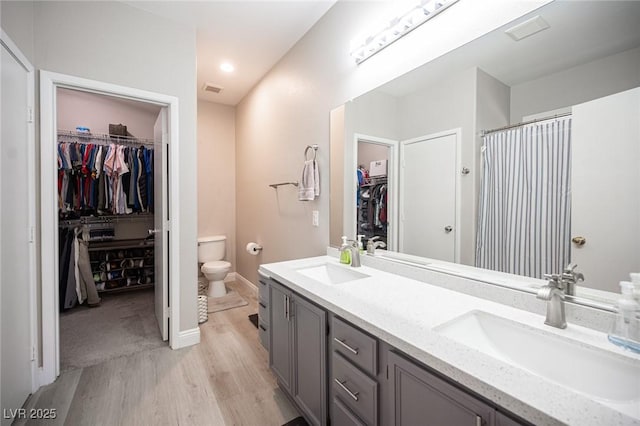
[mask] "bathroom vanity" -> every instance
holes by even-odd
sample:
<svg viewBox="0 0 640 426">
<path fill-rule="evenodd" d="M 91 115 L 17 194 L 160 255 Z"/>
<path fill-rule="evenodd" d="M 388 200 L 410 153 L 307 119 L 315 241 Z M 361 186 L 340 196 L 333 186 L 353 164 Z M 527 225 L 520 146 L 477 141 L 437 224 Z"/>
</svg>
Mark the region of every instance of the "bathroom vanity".
<svg viewBox="0 0 640 426">
<path fill-rule="evenodd" d="M 625 352 L 607 342 L 605 333 L 575 324 L 575 316 L 570 316 L 568 329 L 562 330 L 545 326 L 543 316 L 490 300 L 447 289 L 443 282 L 453 278 L 449 275 L 363 255 L 363 267 L 357 268 L 339 264 L 336 254 L 260 266 L 260 331 L 262 342 L 269 351 L 269 364 L 283 390 L 294 402 L 311 425 L 357 425 L 521 425 L 534 424 L 627 425 L 640 424 L 640 356 Z"/>
</svg>

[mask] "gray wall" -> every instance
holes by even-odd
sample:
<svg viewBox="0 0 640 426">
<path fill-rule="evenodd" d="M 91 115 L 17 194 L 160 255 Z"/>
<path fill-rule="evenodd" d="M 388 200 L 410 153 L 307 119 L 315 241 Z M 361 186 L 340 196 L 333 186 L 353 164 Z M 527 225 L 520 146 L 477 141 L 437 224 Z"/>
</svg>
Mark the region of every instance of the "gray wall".
<svg viewBox="0 0 640 426">
<path fill-rule="evenodd" d="M 181 308 L 180 329 L 185 330 L 197 327 L 196 229 L 197 225 L 196 150 L 196 53 L 195 32 L 167 20 L 118 2 L 6 2 L 2 1 L 2 27 L 32 62 L 36 68 L 175 96 L 179 99 L 179 116 L 180 174 L 174 178 L 179 179 L 181 214 L 180 258 L 181 272 Z"/>
<path fill-rule="evenodd" d="M 606 57 L 528 82 L 512 86 L 511 91 L 511 123 L 521 122 L 523 116 L 549 111 L 585 102 L 640 86 L 640 47 Z"/>
<path fill-rule="evenodd" d="M 457 128 L 461 128 L 461 158 L 462 166 L 472 169 L 475 162 L 474 154 L 475 138 L 476 80 L 477 68 L 472 68 L 450 76 L 446 80 L 440 81 L 428 88 L 408 95 L 399 100 L 398 112 L 399 132 L 401 141 Z M 462 213 L 459 229 L 460 243 L 460 262 L 467 264 L 473 264 L 476 196 L 474 189 L 474 173 L 460 177 L 461 205 L 456 208 Z"/>
<path fill-rule="evenodd" d="M 232 263 L 232 272 L 236 268 L 236 256 L 235 229 L 236 225 L 235 142 L 235 108 L 229 106 L 198 100 L 198 167 L 198 237 L 217 235 L 223 235 L 227 236 L 226 245 L 226 259 Z"/>
</svg>

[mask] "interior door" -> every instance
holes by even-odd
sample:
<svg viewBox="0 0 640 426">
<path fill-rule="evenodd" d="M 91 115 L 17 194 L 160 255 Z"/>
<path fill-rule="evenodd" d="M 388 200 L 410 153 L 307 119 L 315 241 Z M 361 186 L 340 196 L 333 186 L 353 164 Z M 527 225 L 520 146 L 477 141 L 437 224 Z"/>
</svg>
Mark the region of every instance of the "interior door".
<svg viewBox="0 0 640 426">
<path fill-rule="evenodd" d="M 452 262 L 455 262 L 456 222 L 456 165 L 457 135 L 453 133 L 440 136 L 428 137 L 418 140 L 404 141 L 400 142 L 401 156 L 399 203 L 400 224 L 399 229 L 399 250 L 404 253 Z"/>
<path fill-rule="evenodd" d="M 21 407 L 30 393 L 32 385 L 31 314 L 31 296 L 30 291 L 33 268 L 31 262 L 33 238 L 31 231 L 31 204 L 29 198 L 35 195 L 30 191 L 28 175 L 33 169 L 30 158 L 29 120 L 28 116 L 30 85 L 30 67 L 12 55 L 5 44 L 6 38 L 2 33 L 1 72 L 1 121 L 0 158 L 0 269 L 1 340 L 0 372 L 1 380 L 0 405 L 3 409 L 2 425 L 10 424 L 17 408 Z"/>
<path fill-rule="evenodd" d="M 155 283 L 154 287 L 155 295 L 155 310 L 156 316 L 163 340 L 169 340 L 169 278 L 168 274 L 169 256 L 168 244 L 169 238 L 168 219 L 169 221 L 168 200 L 168 120 L 166 106 L 160 111 L 154 127 L 154 229 L 155 237 L 154 241 Z"/>
<path fill-rule="evenodd" d="M 578 270 L 584 274 L 586 286 L 619 292 L 618 282 L 629 279 L 628 273 L 640 270 L 640 166 L 640 87 L 575 106 L 572 110 L 572 190 L 571 227 L 572 237 L 584 237 L 584 245 L 571 244 L 571 261 L 578 265 Z"/>
</svg>

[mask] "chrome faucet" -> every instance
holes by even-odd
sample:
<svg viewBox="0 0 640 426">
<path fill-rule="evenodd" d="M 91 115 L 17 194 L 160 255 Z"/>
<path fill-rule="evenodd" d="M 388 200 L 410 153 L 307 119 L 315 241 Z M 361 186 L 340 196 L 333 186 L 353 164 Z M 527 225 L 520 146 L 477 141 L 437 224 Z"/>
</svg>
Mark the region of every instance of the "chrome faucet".
<svg viewBox="0 0 640 426">
<path fill-rule="evenodd" d="M 348 244 L 344 245 L 340 248 L 341 253 L 346 250 L 350 250 L 350 258 L 351 260 L 350 265 L 353 267 L 361 267 L 360 254 L 358 244 L 358 242 L 353 240 L 347 240 Z"/>
<path fill-rule="evenodd" d="M 543 300 L 548 301 L 545 322 L 545 324 L 562 329 L 567 327 L 564 304 L 565 292 L 564 274 L 553 274 L 549 275 L 545 274 L 544 277 L 548 280 L 548 284 L 540 288 L 537 293 L 537 298 Z"/>
<path fill-rule="evenodd" d="M 584 275 L 581 273 L 575 271 L 578 265 L 571 263 L 563 270 L 562 276 L 562 281 L 564 284 L 565 294 L 571 296 L 575 295 L 575 287 L 578 282 L 584 281 Z"/>
<path fill-rule="evenodd" d="M 367 253 L 370 255 L 375 255 L 375 250 L 378 248 L 385 248 L 386 244 L 382 241 L 374 241 L 380 237 L 376 236 L 373 236 L 368 240 L 367 245 Z"/>
</svg>

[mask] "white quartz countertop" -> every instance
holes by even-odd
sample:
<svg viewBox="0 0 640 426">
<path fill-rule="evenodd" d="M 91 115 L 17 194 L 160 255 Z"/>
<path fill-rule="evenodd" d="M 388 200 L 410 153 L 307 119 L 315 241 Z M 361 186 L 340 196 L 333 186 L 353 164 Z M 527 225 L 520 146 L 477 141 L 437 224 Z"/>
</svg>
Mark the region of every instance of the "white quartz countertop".
<svg viewBox="0 0 640 426">
<path fill-rule="evenodd" d="M 545 326 L 544 317 L 505 305 L 471 296 L 366 266 L 359 267 L 357 271 L 371 276 L 346 283 L 330 285 L 321 283 L 298 272 L 302 268 L 329 263 L 346 268 L 350 267 L 339 263 L 337 258 L 326 256 L 260 265 L 260 272 L 272 278 L 441 373 L 458 383 L 509 411 L 536 425 L 568 424 L 573 425 L 640 425 L 640 406 L 629 408 L 623 413 L 595 399 L 553 382 L 510 363 L 499 360 L 448 338 L 432 330 L 438 326 L 474 310 L 483 311 L 591 345 L 630 359 L 634 362 L 640 362 L 640 357 L 618 348 L 608 342 L 605 334 L 583 327 L 570 324 L 563 330 Z M 567 361 L 550 359 L 550 363 Z"/>
</svg>

